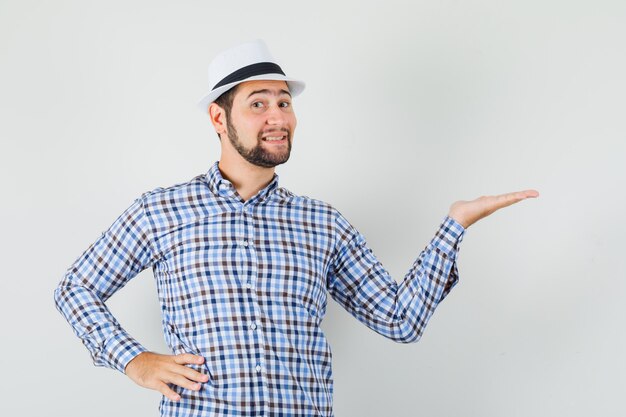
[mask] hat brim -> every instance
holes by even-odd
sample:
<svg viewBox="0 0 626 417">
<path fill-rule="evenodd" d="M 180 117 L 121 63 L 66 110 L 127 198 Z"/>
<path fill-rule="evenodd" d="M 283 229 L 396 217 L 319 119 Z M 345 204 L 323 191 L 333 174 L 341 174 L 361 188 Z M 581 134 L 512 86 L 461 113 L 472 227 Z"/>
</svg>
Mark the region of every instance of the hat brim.
<svg viewBox="0 0 626 417">
<path fill-rule="evenodd" d="M 288 77 L 281 74 L 259 74 L 261 75 L 252 76 L 243 80 L 238 81 L 224 85 L 207 93 L 197 104 L 200 109 L 204 112 L 207 112 L 209 104 L 215 100 L 221 95 L 238 84 L 248 81 L 259 80 L 278 80 L 287 82 L 292 97 L 300 94 L 305 88 L 305 82 Z"/>
</svg>

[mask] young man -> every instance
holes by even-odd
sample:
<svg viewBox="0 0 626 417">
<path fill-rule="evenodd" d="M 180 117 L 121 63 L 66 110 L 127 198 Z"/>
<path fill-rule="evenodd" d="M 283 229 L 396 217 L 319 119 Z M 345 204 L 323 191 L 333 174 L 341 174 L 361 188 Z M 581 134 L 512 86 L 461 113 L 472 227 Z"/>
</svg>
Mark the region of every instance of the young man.
<svg viewBox="0 0 626 417">
<path fill-rule="evenodd" d="M 400 284 L 395 282 L 367 246 L 364 237 L 330 204 L 296 195 L 279 186 L 275 166 L 288 160 L 297 123 L 291 100 L 304 89 L 304 83 L 286 76 L 260 40 L 234 47 L 218 56 L 209 66 L 210 91 L 199 104 L 208 113 L 221 142 L 221 157 L 206 173 L 180 184 L 143 193 L 69 268 L 55 292 L 56 305 L 89 350 L 96 365 L 117 369 L 142 386 L 160 391 L 163 395 L 159 409 L 162 416 L 303 415 L 332 416 L 333 385 L 330 348 L 320 327 L 326 308 L 328 294 L 367 327 L 397 342 L 417 342 L 434 310 L 459 279 L 455 259 L 466 228 L 500 208 L 539 194 L 533 190 L 456 202 Z M 162 307 L 164 336 L 174 355 L 151 353 L 122 329 L 104 303 L 108 298 L 146 267 L 152 267 Z"/>
</svg>

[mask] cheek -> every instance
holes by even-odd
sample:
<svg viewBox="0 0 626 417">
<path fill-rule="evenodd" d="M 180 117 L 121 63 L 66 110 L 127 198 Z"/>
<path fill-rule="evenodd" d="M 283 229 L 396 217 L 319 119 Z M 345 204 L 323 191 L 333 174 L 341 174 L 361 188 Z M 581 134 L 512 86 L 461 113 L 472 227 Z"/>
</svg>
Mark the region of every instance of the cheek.
<svg viewBox="0 0 626 417">
<path fill-rule="evenodd" d="M 292 131 L 294 131 L 297 125 L 297 120 L 294 114 L 291 114 L 291 118 L 290 116 L 289 121 Z"/>
<path fill-rule="evenodd" d="M 237 123 L 235 126 L 239 135 L 252 136 L 256 137 L 262 130 L 263 126 L 262 122 L 251 116 L 245 117 L 236 119 L 238 120 L 232 119 Z"/>
</svg>

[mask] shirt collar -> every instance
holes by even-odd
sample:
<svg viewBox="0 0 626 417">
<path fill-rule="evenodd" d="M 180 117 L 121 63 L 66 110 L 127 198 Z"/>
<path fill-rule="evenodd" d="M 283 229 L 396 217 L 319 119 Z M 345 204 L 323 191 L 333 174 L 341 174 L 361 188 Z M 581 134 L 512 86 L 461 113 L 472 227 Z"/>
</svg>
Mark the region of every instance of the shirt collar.
<svg viewBox="0 0 626 417">
<path fill-rule="evenodd" d="M 213 193 L 217 196 L 240 199 L 240 196 L 236 193 L 236 189 L 231 182 L 223 177 L 218 167 L 219 161 L 216 161 L 209 169 L 205 175 L 208 186 L 212 193 Z M 255 196 L 251 197 L 247 202 L 253 200 L 261 200 L 278 188 L 278 181 L 279 177 L 275 172 L 269 184 L 258 192 Z"/>
</svg>

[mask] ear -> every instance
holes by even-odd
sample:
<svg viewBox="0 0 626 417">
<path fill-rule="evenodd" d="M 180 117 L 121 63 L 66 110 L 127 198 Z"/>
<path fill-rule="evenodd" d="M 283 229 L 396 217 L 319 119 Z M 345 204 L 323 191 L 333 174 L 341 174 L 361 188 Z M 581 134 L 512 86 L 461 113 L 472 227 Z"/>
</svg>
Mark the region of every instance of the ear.
<svg viewBox="0 0 626 417">
<path fill-rule="evenodd" d="M 226 118 L 225 111 L 221 107 L 214 102 L 209 104 L 208 110 L 209 116 L 217 134 L 220 135 L 226 131 L 226 121 L 225 116 Z"/>
</svg>

